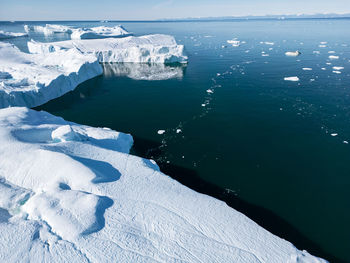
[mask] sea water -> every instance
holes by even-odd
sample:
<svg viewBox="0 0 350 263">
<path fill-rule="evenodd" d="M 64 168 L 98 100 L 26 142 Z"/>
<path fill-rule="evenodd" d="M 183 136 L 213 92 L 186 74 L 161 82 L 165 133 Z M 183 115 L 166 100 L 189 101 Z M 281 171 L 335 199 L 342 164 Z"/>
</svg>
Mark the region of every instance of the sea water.
<svg viewBox="0 0 350 263">
<path fill-rule="evenodd" d="M 168 171 L 184 172 L 175 179 L 187 181 L 189 176 L 218 187 L 254 206 L 270 212 L 277 217 L 265 217 L 259 223 L 265 227 L 274 225 L 274 218 L 279 218 L 287 223 L 293 229 L 285 236 L 277 231 L 273 233 L 294 242 L 293 230 L 319 248 L 300 247 L 318 255 L 350 261 L 349 251 L 350 247 L 350 73 L 350 19 L 261 20 L 194 22 L 123 22 L 123 26 L 136 35 L 159 33 L 174 35 L 179 44 L 185 45 L 189 60 L 188 66 L 118 64 L 104 65 L 105 74 L 83 83 L 75 90 L 38 108 L 78 123 L 94 126 L 105 127 L 132 134 L 135 139 L 133 153 L 154 159 Z M 57 34 L 50 36 L 33 33 L 29 37 L 7 40 L 27 52 L 26 43 L 29 39 L 48 42 L 69 39 L 69 35 Z M 15 32 L 23 31 L 23 24 L 43 25 L 51 22 L 5 23 L 0 23 L 0 29 Z M 61 22 L 59 24 L 83 27 L 116 25 L 122 22 Z M 286 56 L 285 52 L 301 51 L 299 56 Z"/>
</svg>

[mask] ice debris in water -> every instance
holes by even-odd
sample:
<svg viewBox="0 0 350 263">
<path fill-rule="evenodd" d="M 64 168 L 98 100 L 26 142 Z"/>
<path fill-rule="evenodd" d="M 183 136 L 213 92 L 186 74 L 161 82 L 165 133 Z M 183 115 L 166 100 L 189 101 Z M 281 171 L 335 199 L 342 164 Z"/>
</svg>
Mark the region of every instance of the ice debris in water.
<svg viewBox="0 0 350 263">
<path fill-rule="evenodd" d="M 231 44 L 233 47 L 239 47 L 241 43 L 238 39 L 237 41 L 237 38 L 235 38 L 231 40 L 227 40 L 227 43 Z"/>
<path fill-rule="evenodd" d="M 339 59 L 339 56 L 336 56 L 333 55 L 329 56 L 329 59 Z"/>
<path fill-rule="evenodd" d="M 307 71 L 311 71 L 313 69 L 311 68 L 302 68 L 302 70 Z"/>
<path fill-rule="evenodd" d="M 156 132 L 160 135 L 164 134 L 165 132 L 165 130 L 159 130 Z"/>
<path fill-rule="evenodd" d="M 344 69 L 344 67 L 342 67 L 334 66 L 333 69 L 337 71 Z"/>
<path fill-rule="evenodd" d="M 299 56 L 301 53 L 302 52 L 296 51 L 289 51 L 284 54 L 287 56 Z"/>
<path fill-rule="evenodd" d="M 292 76 L 294 77 L 285 77 L 284 80 L 287 81 L 293 81 L 294 82 L 299 81 L 299 78 L 296 76 Z"/>
</svg>

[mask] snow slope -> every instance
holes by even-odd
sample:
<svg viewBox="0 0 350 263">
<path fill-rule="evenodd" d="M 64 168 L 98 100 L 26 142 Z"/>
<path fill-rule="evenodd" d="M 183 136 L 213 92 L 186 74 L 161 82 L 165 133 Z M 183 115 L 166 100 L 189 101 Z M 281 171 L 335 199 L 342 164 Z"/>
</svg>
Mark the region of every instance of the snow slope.
<svg viewBox="0 0 350 263">
<path fill-rule="evenodd" d="M 126 62 L 149 63 L 186 63 L 188 58 L 185 54 L 183 45 L 178 45 L 173 36 L 157 34 L 153 35 L 148 35 L 137 37 L 132 36 L 121 38 L 93 39 L 94 40 L 70 40 L 58 42 L 46 43 L 41 43 L 33 41 L 28 42 L 28 48 L 31 53 L 49 53 L 61 50 L 65 50 L 75 48 L 85 54 L 94 54 L 100 62 Z"/>
<path fill-rule="evenodd" d="M 94 39 L 109 38 L 113 37 L 114 38 L 122 37 L 131 36 L 132 34 L 128 32 L 125 28 L 120 25 L 119 26 L 111 27 L 102 26 L 98 27 L 87 28 L 83 28 L 75 29 L 71 35 L 71 39 Z"/>
<path fill-rule="evenodd" d="M 23 106 L 32 107 L 40 105 L 60 96 L 72 90 L 79 84 L 86 80 L 96 76 L 102 74 L 102 68 L 94 56 L 81 53 L 75 49 L 67 50 L 46 54 L 29 54 L 21 52 L 18 48 L 8 43 L 0 43 L 0 108 L 11 106 Z"/>
<path fill-rule="evenodd" d="M 3 39 L 7 39 L 11 38 L 20 37 L 26 36 L 29 34 L 23 33 L 19 33 L 7 32 L 0 30 L 0 40 Z"/>
<path fill-rule="evenodd" d="M 298 251 L 292 244 L 273 235 L 259 226 L 242 214 L 229 207 L 224 203 L 208 196 L 197 193 L 161 173 L 154 162 L 127 154 L 133 142 L 131 136 L 103 128 L 94 128 L 71 123 L 47 113 L 14 107 L 0 110 L 0 233 L 0 262 L 191 262 L 264 262 L 275 263 L 326 262 L 305 252 Z"/>
</svg>

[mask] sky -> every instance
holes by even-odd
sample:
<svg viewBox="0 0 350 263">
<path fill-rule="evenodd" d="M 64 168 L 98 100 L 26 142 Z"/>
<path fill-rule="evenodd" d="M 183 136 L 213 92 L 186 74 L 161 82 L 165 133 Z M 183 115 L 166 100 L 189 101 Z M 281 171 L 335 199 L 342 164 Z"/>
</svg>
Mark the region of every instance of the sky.
<svg viewBox="0 0 350 263">
<path fill-rule="evenodd" d="M 99 20 L 103 19 L 110 20 L 152 20 L 166 18 L 207 17 L 228 16 L 265 15 L 298 14 L 331 13 L 350 13 L 350 0 L 133 0 L 61 0 L 57 1 L 43 0 L 0 0 L 0 20 Z"/>
</svg>

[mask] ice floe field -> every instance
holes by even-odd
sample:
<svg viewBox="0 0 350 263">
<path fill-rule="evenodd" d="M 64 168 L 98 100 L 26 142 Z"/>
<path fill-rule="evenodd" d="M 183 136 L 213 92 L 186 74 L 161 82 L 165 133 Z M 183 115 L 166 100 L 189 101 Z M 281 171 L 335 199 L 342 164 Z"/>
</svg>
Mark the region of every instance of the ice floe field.
<svg viewBox="0 0 350 263">
<path fill-rule="evenodd" d="M 0 110 L 0 184 L 2 195 L 0 206 L 0 225 L 2 229 L 0 259 L 8 261 L 35 259 L 39 254 L 48 260 L 146 262 L 322 262 L 262 229 L 246 217 L 217 200 L 197 193 L 165 176 L 150 159 L 155 160 L 162 171 L 189 187 L 225 201 L 276 235 L 293 243 L 300 249 L 334 262 L 349 261 L 350 235 L 350 202 L 348 196 L 350 165 L 350 106 L 350 37 L 347 31 L 350 20 L 328 20 L 152 23 L 118 23 L 114 22 L 0 23 L 0 30 L 24 35 L 2 34 L 8 36 L 0 41 L 0 61 L 0 85 L 7 87 L 0 92 L 0 106 L 36 106 L 63 95 L 35 109 L 46 111 L 41 113 L 23 108 Z M 19 83 L 14 79 L 24 74 L 31 76 Z M 23 86 L 27 92 L 20 97 L 15 94 Z M 124 62 L 116 64 L 97 64 L 100 62 Z M 51 81 L 61 75 L 57 84 Z M 64 63 L 68 56 L 73 63 Z M 166 62 L 179 62 L 176 66 Z M 66 88 L 56 90 L 56 85 Z"/>
</svg>

